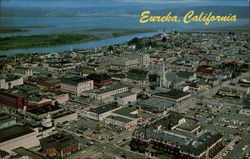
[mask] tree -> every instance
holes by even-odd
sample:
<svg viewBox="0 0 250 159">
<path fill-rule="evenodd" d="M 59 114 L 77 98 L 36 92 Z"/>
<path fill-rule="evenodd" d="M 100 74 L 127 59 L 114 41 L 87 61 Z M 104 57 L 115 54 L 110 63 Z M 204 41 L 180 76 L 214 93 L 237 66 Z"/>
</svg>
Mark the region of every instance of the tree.
<svg viewBox="0 0 250 159">
<path fill-rule="evenodd" d="M 163 37 L 162 40 L 163 44 L 164 43 L 167 41 L 166 37 Z"/>
</svg>

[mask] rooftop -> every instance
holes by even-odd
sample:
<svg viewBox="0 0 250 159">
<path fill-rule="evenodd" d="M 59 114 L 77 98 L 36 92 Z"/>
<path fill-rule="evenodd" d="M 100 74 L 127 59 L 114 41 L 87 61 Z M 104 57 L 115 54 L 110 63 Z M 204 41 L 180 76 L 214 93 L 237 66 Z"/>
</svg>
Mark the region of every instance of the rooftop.
<svg viewBox="0 0 250 159">
<path fill-rule="evenodd" d="M 171 113 L 167 116 L 160 119 L 158 119 L 146 125 L 137 128 L 133 134 L 135 137 L 143 133 L 143 138 L 146 140 L 155 140 L 158 142 L 168 143 L 173 145 L 174 147 L 178 146 L 182 151 L 188 152 L 195 155 L 198 155 L 205 151 L 206 149 L 212 145 L 217 141 L 222 138 L 222 135 L 217 133 L 213 133 L 208 131 L 203 131 L 200 135 L 196 135 L 182 132 L 178 134 L 178 131 L 172 130 L 170 128 L 178 124 L 178 120 L 184 117 L 182 114 L 175 112 L 169 112 Z"/>
<path fill-rule="evenodd" d="M 166 99 L 158 97 L 151 97 L 143 101 L 137 102 L 137 105 L 141 106 L 145 108 L 154 107 L 154 109 L 159 109 L 160 107 L 165 108 L 171 107 L 175 105 L 176 103 L 176 102 Z"/>
<path fill-rule="evenodd" d="M 48 106 L 37 107 L 39 108 L 33 108 L 27 111 L 30 113 L 38 115 L 45 114 L 49 112 L 60 110 L 61 110 L 63 109 L 58 106 L 50 105 L 46 105 Z"/>
<path fill-rule="evenodd" d="M 11 117 L 11 116 L 4 113 L 0 113 L 0 124 L 3 123 L 4 123 L 15 120 L 15 119 Z"/>
<path fill-rule="evenodd" d="M 110 85 L 108 88 L 102 89 L 97 89 L 90 92 L 97 94 L 101 94 L 112 91 L 123 88 L 128 87 L 127 85 L 123 84 L 114 84 Z"/>
<path fill-rule="evenodd" d="M 19 155 L 16 156 L 20 157 L 18 156 L 22 157 L 23 156 L 28 156 L 33 159 L 48 159 L 48 158 L 41 155 L 30 150 L 26 149 L 22 147 L 20 147 L 13 150 L 13 151 Z"/>
<path fill-rule="evenodd" d="M 110 104 L 98 107 L 94 109 L 91 109 L 90 111 L 97 114 L 100 114 L 113 110 L 117 108 L 118 108 L 120 107 L 116 104 L 112 103 L 113 104 Z"/>
<path fill-rule="evenodd" d="M 122 122 L 127 123 L 131 122 L 132 120 L 125 118 L 117 116 L 110 115 L 110 116 L 107 117 L 107 118 L 115 120 Z"/>
<path fill-rule="evenodd" d="M 81 83 L 89 81 L 92 81 L 90 79 L 84 78 L 75 77 L 73 78 L 68 78 L 62 79 L 62 82 L 66 84 L 73 85 L 79 85 L 77 84 Z"/>
<path fill-rule="evenodd" d="M 59 150 L 63 150 L 63 149 L 75 144 L 79 143 L 78 141 L 74 139 L 74 137 L 70 135 L 59 134 L 56 134 L 52 135 L 48 137 L 44 138 L 40 140 L 42 149 L 48 149 L 55 148 Z"/>
<path fill-rule="evenodd" d="M 125 92 L 114 95 L 114 97 L 118 98 L 122 98 L 133 95 L 136 93 L 128 92 L 129 91 Z"/>
<path fill-rule="evenodd" d="M 189 78 L 189 77 L 194 75 L 196 73 L 193 72 L 181 71 L 177 73 L 177 76 L 183 78 Z"/>
<path fill-rule="evenodd" d="M 140 117 L 139 116 L 134 114 L 130 114 L 135 111 L 137 110 L 133 107 L 124 107 L 126 108 L 122 108 L 117 110 L 112 113 L 117 114 L 118 114 L 132 118 L 136 119 Z"/>
<path fill-rule="evenodd" d="M 161 92 L 154 94 L 157 96 L 163 97 L 165 98 L 177 100 L 186 96 L 189 96 L 190 94 L 191 93 L 184 92 L 177 90 L 171 90 L 167 92 Z"/>
<path fill-rule="evenodd" d="M 13 126 L 0 130 L 0 143 L 6 141 L 11 140 L 11 139 L 19 137 L 30 133 L 34 132 L 33 130 L 27 127 L 19 125 L 14 125 L 16 126 Z"/>
</svg>

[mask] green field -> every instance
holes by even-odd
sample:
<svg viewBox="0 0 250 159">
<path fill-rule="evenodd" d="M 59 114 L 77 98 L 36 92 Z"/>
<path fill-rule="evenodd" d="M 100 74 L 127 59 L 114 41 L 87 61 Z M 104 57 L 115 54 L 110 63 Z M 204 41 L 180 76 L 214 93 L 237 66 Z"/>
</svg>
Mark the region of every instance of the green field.
<svg viewBox="0 0 250 159">
<path fill-rule="evenodd" d="M 99 40 L 99 38 L 93 35 L 83 34 L 61 34 L 57 35 L 40 35 L 22 36 L 8 37 L 0 38 L 0 50 L 5 50 L 16 49 L 25 48 L 42 47 L 46 47 L 58 45 L 69 44 L 77 43 L 86 42 L 92 41 Z"/>
</svg>

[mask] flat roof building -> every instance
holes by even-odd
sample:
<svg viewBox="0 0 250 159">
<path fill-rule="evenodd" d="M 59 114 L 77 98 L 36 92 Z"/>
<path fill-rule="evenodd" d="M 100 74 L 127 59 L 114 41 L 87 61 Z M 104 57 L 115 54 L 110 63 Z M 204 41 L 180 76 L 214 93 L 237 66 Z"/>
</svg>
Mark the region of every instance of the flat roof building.
<svg viewBox="0 0 250 159">
<path fill-rule="evenodd" d="M 71 154 L 71 153 L 76 151 L 80 149 L 80 142 L 74 139 L 74 137 L 70 135 L 59 134 L 55 134 L 40 140 L 41 144 L 41 152 L 46 155 L 51 156 L 58 156 L 63 157 Z"/>
<path fill-rule="evenodd" d="M 93 80 L 92 80 L 85 78 L 81 78 L 76 77 L 72 78 L 62 79 L 61 88 L 64 91 L 69 92 L 78 96 L 82 94 L 81 93 L 85 91 L 92 90 L 94 88 L 94 84 Z"/>
<path fill-rule="evenodd" d="M 36 146 L 37 146 L 40 144 L 38 139 L 37 138 L 37 132 L 25 126 L 17 125 L 16 125 L 3 129 L 0 130 L 0 146 L 2 150 L 9 152 L 14 149 L 23 146 L 21 147 L 30 148 Z"/>
</svg>

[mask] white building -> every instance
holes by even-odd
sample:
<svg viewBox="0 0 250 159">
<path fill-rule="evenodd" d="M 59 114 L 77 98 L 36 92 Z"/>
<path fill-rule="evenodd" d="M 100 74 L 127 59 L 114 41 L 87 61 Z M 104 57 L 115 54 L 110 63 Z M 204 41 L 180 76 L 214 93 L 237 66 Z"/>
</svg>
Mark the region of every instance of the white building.
<svg viewBox="0 0 250 159">
<path fill-rule="evenodd" d="M 136 93 L 128 92 L 122 92 L 124 93 L 120 93 L 112 96 L 111 97 L 112 102 L 115 102 L 119 104 L 120 105 L 125 105 L 136 102 L 137 98 L 137 94 Z"/>
<path fill-rule="evenodd" d="M 62 123 L 68 121 L 75 121 L 79 118 L 78 117 L 76 112 L 61 112 L 63 113 L 59 113 L 52 116 L 52 118 L 54 122 L 55 126 L 56 125 L 60 123 Z"/>
<path fill-rule="evenodd" d="M 138 59 L 140 65 L 143 66 L 149 66 L 150 64 L 150 56 L 151 55 L 142 53 L 136 52 L 132 52 L 134 53 L 125 53 L 120 56 L 125 57 L 131 59 Z"/>
<path fill-rule="evenodd" d="M 7 77 L 3 77 L 1 78 L 0 76 L 0 89 L 10 89 L 14 87 L 15 86 L 23 85 L 23 77 L 15 76 L 9 76 Z"/>
<path fill-rule="evenodd" d="M 115 104 L 109 104 L 107 105 L 101 106 L 94 109 L 92 109 L 87 112 L 86 112 L 85 116 L 91 119 L 99 121 L 103 121 L 106 117 L 111 115 L 113 111 L 120 109 L 120 106 L 119 106 Z"/>
<path fill-rule="evenodd" d="M 111 115 L 105 118 L 105 124 L 110 124 L 126 128 L 126 129 L 134 125 L 136 125 L 136 121 L 134 120 L 132 120 L 118 116 L 115 116 Z"/>
<path fill-rule="evenodd" d="M 94 88 L 94 84 L 93 80 L 91 80 L 84 78 L 71 78 L 67 79 L 64 79 L 62 82 L 61 86 L 61 90 L 68 92 L 69 92 L 78 96 L 83 92 L 85 91 L 92 90 Z"/>
<path fill-rule="evenodd" d="M 123 84 L 114 84 L 104 89 L 97 89 L 89 93 L 89 97 L 92 99 L 99 100 L 104 100 L 111 97 L 113 95 L 128 91 L 128 86 Z"/>
<path fill-rule="evenodd" d="M 142 118 L 137 115 L 138 114 L 138 110 L 133 107 L 126 107 L 113 111 L 111 115 L 105 118 L 105 123 L 108 124 L 116 125 L 121 127 L 128 128 L 132 126 L 138 125 L 137 124 Z"/>
<path fill-rule="evenodd" d="M 115 56 L 107 56 L 109 57 L 104 57 L 104 61 L 105 65 L 113 69 L 125 69 L 137 67 L 139 63 L 138 59 L 133 59 L 125 57 Z"/>
</svg>

